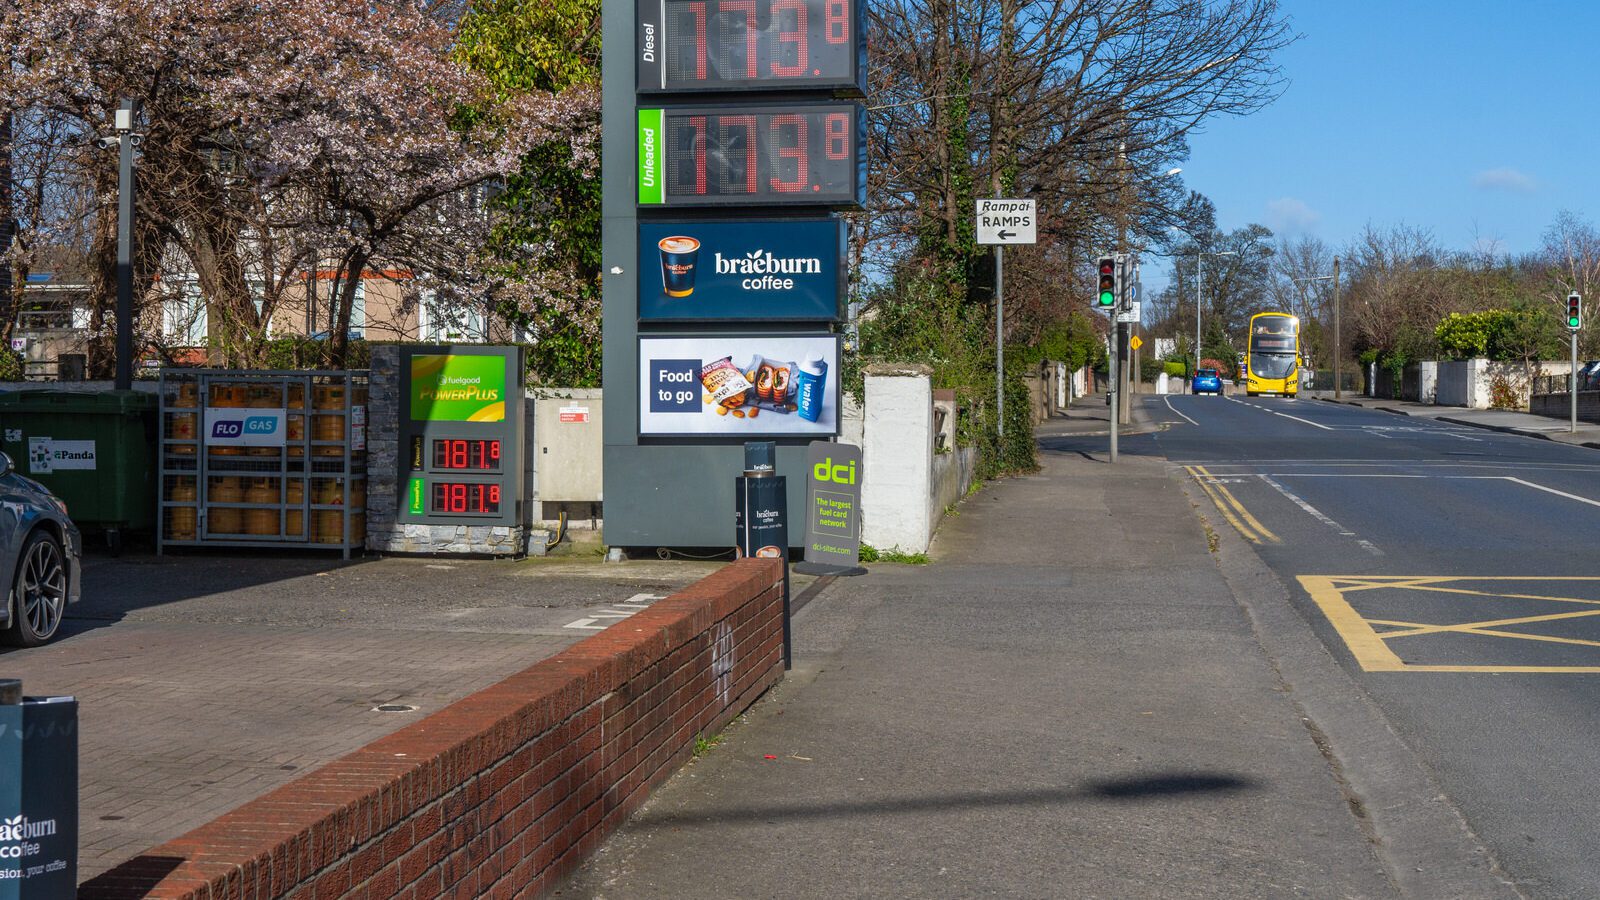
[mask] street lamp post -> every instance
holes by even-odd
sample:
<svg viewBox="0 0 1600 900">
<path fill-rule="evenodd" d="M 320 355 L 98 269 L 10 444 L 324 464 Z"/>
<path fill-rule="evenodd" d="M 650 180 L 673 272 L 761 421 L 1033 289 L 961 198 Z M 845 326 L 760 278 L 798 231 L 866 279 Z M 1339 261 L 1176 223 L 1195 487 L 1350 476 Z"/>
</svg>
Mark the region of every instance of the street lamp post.
<svg viewBox="0 0 1600 900">
<path fill-rule="evenodd" d="M 1218 256 L 1235 256 L 1239 254 L 1235 251 L 1197 251 L 1196 329 L 1196 340 L 1194 348 L 1194 363 L 1191 373 L 1191 386 L 1198 372 L 1201 355 L 1201 310 L 1203 302 L 1203 257 L 1207 255 Z"/>
<path fill-rule="evenodd" d="M 1336 255 L 1333 261 L 1334 303 L 1334 345 L 1333 349 L 1334 395 L 1336 400 L 1342 398 L 1341 368 L 1340 363 L 1342 348 L 1340 328 L 1341 320 L 1341 315 L 1339 291 L 1339 282 L 1340 260 Z"/>
<path fill-rule="evenodd" d="M 116 354 L 115 388 L 119 390 L 131 389 L 133 369 L 133 232 L 135 203 L 134 188 L 135 151 L 143 136 L 134 132 L 140 106 L 139 100 L 123 99 L 116 110 L 113 124 L 115 134 L 100 139 L 100 147 L 108 149 L 114 146 L 119 150 L 117 241 L 117 302 L 115 314 L 116 332 L 115 342 Z"/>
<path fill-rule="evenodd" d="M 1112 312 L 1111 331 L 1114 337 L 1113 350 L 1119 364 L 1119 374 L 1113 386 L 1118 395 L 1112 425 L 1114 437 L 1118 420 L 1127 421 L 1131 414 L 1131 393 L 1136 381 L 1134 357 L 1128 343 L 1139 324 L 1116 322 L 1116 313 Z M 1138 252 L 1128 244 L 1128 214 L 1132 203 L 1125 192 L 1132 187 L 1132 179 L 1128 174 L 1126 144 L 1122 143 L 1118 150 L 1118 166 L 1121 173 L 1122 202 L 1117 205 L 1118 239 L 1117 252 L 1130 254 L 1133 259 L 1133 271 L 1137 271 Z M 1158 180 L 1179 176 L 1183 171 L 1182 167 L 1172 167 L 1153 179 Z M 1142 296 L 1137 299 L 1142 303 Z"/>
</svg>

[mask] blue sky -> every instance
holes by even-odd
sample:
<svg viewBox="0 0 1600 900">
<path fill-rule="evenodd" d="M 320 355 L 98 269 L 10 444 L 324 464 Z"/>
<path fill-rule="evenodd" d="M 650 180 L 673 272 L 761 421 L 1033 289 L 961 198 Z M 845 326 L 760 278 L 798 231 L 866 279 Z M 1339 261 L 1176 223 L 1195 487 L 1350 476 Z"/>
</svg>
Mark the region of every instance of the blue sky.
<svg viewBox="0 0 1600 900">
<path fill-rule="evenodd" d="M 1535 249 L 1559 209 L 1568 208 L 1592 220 L 1600 218 L 1600 94 L 1593 41 L 1600 32 L 1600 3 L 1595 0 L 1390 0 L 1283 0 L 1282 6 L 1302 39 L 1279 56 L 1290 84 L 1281 98 L 1255 115 L 1215 120 L 1191 138 L 1191 158 L 1183 164 L 1185 185 L 1212 198 L 1225 231 L 1256 221 L 1281 234 L 1309 233 L 1341 248 L 1370 222 L 1381 227 L 1402 223 L 1427 228 L 1445 249 L 1470 249 L 1477 240 L 1496 241 L 1499 252 L 1517 254 Z M 1151 288 L 1167 280 L 1163 270 Z"/>
</svg>

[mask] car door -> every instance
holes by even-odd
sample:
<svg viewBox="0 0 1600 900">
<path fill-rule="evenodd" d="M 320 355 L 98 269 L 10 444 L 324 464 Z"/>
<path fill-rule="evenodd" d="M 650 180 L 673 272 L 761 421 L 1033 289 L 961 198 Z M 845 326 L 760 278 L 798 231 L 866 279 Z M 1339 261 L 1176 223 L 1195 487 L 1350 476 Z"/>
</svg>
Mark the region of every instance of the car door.
<svg viewBox="0 0 1600 900">
<path fill-rule="evenodd" d="M 15 475 L 8 472 L 0 476 L 0 600 L 6 601 L 0 604 L 0 629 L 10 625 L 10 594 L 23 538 L 22 527 L 27 508 L 26 499 L 19 489 L 20 483 Z"/>
</svg>

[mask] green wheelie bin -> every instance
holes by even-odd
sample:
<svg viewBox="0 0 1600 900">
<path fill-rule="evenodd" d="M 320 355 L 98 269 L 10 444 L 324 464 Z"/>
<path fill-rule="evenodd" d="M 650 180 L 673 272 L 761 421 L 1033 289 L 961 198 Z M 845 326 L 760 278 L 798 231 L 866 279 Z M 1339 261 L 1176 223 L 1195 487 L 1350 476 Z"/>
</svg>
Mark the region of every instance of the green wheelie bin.
<svg viewBox="0 0 1600 900">
<path fill-rule="evenodd" d="M 56 390 L 24 390 L 0 394 L 0 449 L 11 456 L 18 472 L 41 483 L 67 504 L 69 515 L 82 530 L 103 531 L 113 552 L 120 551 L 124 530 L 153 534 L 158 476 L 155 469 L 158 397 L 153 393 L 130 391 L 77 392 Z"/>
</svg>

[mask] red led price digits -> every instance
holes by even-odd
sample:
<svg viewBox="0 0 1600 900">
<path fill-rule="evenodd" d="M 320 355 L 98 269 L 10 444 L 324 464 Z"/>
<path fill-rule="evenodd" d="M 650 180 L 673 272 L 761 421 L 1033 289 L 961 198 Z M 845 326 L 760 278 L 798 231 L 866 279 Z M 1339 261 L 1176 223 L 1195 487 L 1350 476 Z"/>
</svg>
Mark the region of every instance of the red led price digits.
<svg viewBox="0 0 1600 900">
<path fill-rule="evenodd" d="M 785 25 L 790 24 L 784 14 L 790 12 L 794 14 L 794 28 L 790 30 L 780 30 L 777 37 L 779 48 L 778 57 L 788 57 L 783 48 L 793 45 L 795 62 L 790 65 L 783 65 L 775 58 L 770 65 L 772 73 L 779 77 L 805 77 L 809 64 L 807 24 L 808 14 L 804 0 L 772 0 L 772 16 Z"/>
<path fill-rule="evenodd" d="M 664 203 L 688 205 L 743 205 L 767 203 L 831 204 L 859 202 L 859 106 L 841 104 L 806 106 L 785 104 L 771 107 L 680 108 L 664 110 Z"/>
<path fill-rule="evenodd" d="M 433 511 L 438 513 L 491 515 L 499 513 L 501 500 L 501 487 L 497 484 L 450 482 L 439 482 L 432 485 Z"/>
<path fill-rule="evenodd" d="M 825 152 L 829 160 L 846 160 L 849 155 L 849 117 L 843 113 L 828 114 L 825 119 L 826 141 Z"/>
<path fill-rule="evenodd" d="M 480 470 L 495 470 L 499 468 L 500 452 L 500 442 L 495 440 L 436 439 L 434 443 L 433 464 L 435 469 Z"/>
<path fill-rule="evenodd" d="M 850 0 L 667 0 L 665 11 L 665 77 L 668 82 L 700 82 L 707 86 L 777 79 L 848 79 L 855 66 L 852 50 L 854 8 Z"/>
<path fill-rule="evenodd" d="M 805 191 L 808 184 L 808 130 L 806 116 L 790 114 L 772 116 L 769 125 L 772 141 L 778 160 L 793 160 L 795 168 L 793 178 L 786 180 L 781 177 L 782 170 L 770 179 L 770 188 L 777 193 L 796 193 Z"/>
<path fill-rule="evenodd" d="M 825 39 L 830 44 L 844 44 L 850 42 L 850 21 L 849 14 L 845 0 L 827 0 L 825 22 Z"/>
</svg>

